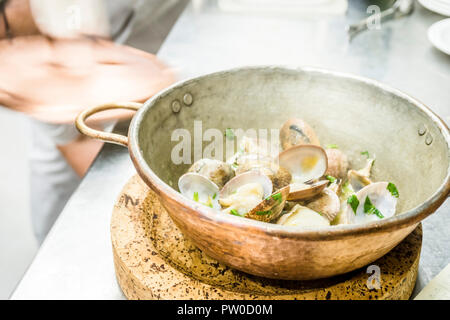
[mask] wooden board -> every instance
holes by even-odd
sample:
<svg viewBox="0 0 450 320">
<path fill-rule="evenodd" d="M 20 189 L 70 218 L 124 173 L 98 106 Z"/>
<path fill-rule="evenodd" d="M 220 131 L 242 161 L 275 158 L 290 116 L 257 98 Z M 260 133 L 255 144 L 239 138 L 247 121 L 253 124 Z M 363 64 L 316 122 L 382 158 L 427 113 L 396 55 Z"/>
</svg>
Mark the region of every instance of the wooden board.
<svg viewBox="0 0 450 320">
<path fill-rule="evenodd" d="M 389 253 L 372 264 L 380 268 L 381 289 L 368 289 L 367 282 L 372 273 L 367 273 L 367 267 L 347 274 L 327 279 L 311 281 L 296 281 L 274 280 L 257 277 L 232 269 L 207 256 L 186 239 L 170 218 L 160 203 L 157 196 L 141 180 L 138 176 L 134 176 L 124 187 L 114 207 L 111 223 L 111 236 L 116 274 L 119 284 L 127 298 L 132 299 L 409 299 L 416 281 L 422 238 L 421 224 L 402 242 Z"/>
</svg>

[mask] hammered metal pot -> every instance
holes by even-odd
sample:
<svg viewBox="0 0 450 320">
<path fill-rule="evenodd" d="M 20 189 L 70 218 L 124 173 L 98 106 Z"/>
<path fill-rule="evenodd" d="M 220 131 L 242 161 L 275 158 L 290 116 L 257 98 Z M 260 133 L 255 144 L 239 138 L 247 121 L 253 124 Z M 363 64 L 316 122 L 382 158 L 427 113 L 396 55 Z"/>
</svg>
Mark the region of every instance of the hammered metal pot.
<svg viewBox="0 0 450 320">
<path fill-rule="evenodd" d="M 254 275 L 271 278 L 304 280 L 328 277 L 348 272 L 367 265 L 390 251 L 416 227 L 420 221 L 435 211 L 448 198 L 450 187 L 450 143 L 449 130 L 443 121 L 422 103 L 397 90 L 375 81 L 355 76 L 311 68 L 290 69 L 278 67 L 253 67 L 235 69 L 202 76 L 178 83 L 152 97 L 143 105 L 132 103 L 94 107 L 80 114 L 77 120 L 77 128 L 86 135 L 127 146 L 136 169 L 142 179 L 159 195 L 161 202 L 180 229 L 202 250 L 212 257 L 234 268 Z M 317 230 L 299 230 L 220 213 L 181 196 L 176 189 L 179 176 L 186 171 L 189 165 L 176 165 L 171 160 L 171 151 L 176 142 L 171 142 L 171 133 L 178 128 L 188 129 L 193 136 L 193 120 L 202 120 L 203 132 L 209 128 L 217 128 L 223 131 L 227 128 L 247 128 L 279 129 L 284 121 L 292 117 L 299 117 L 307 121 L 315 130 L 323 145 L 330 143 L 336 144 L 349 155 L 352 165 L 361 165 L 361 151 L 368 150 L 377 158 L 373 173 L 375 180 L 395 182 L 399 190 L 398 214 L 394 217 L 362 225 L 343 225 Z M 85 119 L 94 113 L 107 109 L 122 107 L 138 110 L 133 119 L 127 137 L 93 130 L 85 125 Z"/>
</svg>

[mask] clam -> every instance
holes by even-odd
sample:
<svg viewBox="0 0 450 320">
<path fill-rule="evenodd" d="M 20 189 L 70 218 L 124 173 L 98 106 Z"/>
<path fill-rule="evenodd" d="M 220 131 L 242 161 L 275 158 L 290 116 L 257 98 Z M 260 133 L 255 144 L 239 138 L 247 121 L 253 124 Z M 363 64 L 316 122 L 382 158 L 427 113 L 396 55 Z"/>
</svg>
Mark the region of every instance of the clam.
<svg viewBox="0 0 450 320">
<path fill-rule="evenodd" d="M 217 160 L 204 158 L 197 161 L 192 165 L 188 171 L 199 174 L 204 176 L 216 184 L 220 188 L 222 188 L 226 182 L 232 178 L 235 174 L 233 169 L 230 164 Z"/>
<path fill-rule="evenodd" d="M 281 145 L 283 150 L 286 150 L 294 146 L 299 145 L 311 144 L 320 146 L 319 138 L 318 140 L 317 136 L 314 131 L 307 123 L 300 119 L 292 118 L 285 122 L 281 128 L 280 133 L 280 139 Z"/>
<path fill-rule="evenodd" d="M 340 210 L 341 205 L 340 200 L 337 194 L 329 188 L 325 188 L 321 193 L 309 201 L 306 205 L 308 208 L 320 213 L 330 221 L 330 222 L 334 220 Z"/>
<path fill-rule="evenodd" d="M 289 185 L 276 191 L 268 197 L 267 197 L 255 207 L 246 214 L 245 217 L 261 221 L 268 222 L 275 220 L 279 217 L 283 210 L 287 197 L 289 193 Z"/>
<path fill-rule="evenodd" d="M 364 223 L 374 221 L 378 221 L 381 219 L 392 217 L 396 211 L 397 197 L 391 193 L 391 192 L 388 188 L 389 182 L 375 182 L 377 183 L 372 183 L 359 190 L 354 196 L 353 201 L 347 204 L 347 219 L 348 223 Z"/>
<path fill-rule="evenodd" d="M 236 176 L 249 171 L 257 171 L 265 175 L 272 181 L 274 190 L 277 190 L 289 184 L 292 178 L 288 170 L 280 166 L 273 162 L 273 160 L 265 158 L 266 159 L 248 159 L 238 166 L 235 172 Z"/>
<path fill-rule="evenodd" d="M 271 195 L 273 187 L 270 179 L 265 175 L 256 171 L 250 171 L 236 176 L 228 182 L 220 192 L 219 195 L 219 202 L 224 208 L 223 212 L 237 215 L 244 216 L 261 202 L 265 198 Z"/>
<path fill-rule="evenodd" d="M 330 221 L 319 213 L 304 206 L 297 204 L 292 209 L 290 212 L 282 216 L 277 222 L 278 225 L 306 228 L 325 227 L 330 225 Z"/>
<path fill-rule="evenodd" d="M 366 186 L 372 183 L 371 179 L 368 177 L 370 177 L 370 173 L 375 160 L 373 159 L 368 159 L 366 164 L 365 167 L 359 170 L 349 170 L 347 174 L 347 176 L 348 180 L 352 187 L 356 192 L 360 190 Z"/>
<path fill-rule="evenodd" d="M 296 182 L 290 184 L 290 192 L 287 199 L 289 200 L 293 200 L 297 201 L 311 198 L 321 193 L 327 186 L 329 182 L 328 180 L 323 180 L 315 182 L 309 184 L 305 183 L 300 183 Z"/>
<path fill-rule="evenodd" d="M 279 217 L 282 211 L 289 191 L 289 187 L 285 187 L 272 193 L 272 182 L 267 176 L 257 171 L 249 171 L 238 175 L 229 181 L 220 192 L 219 197 L 219 203 L 225 208 L 222 212 L 238 215 L 257 220 L 269 222 Z"/>
<path fill-rule="evenodd" d="M 226 183 L 224 187 L 220 190 L 219 197 L 221 199 L 226 198 L 235 193 L 240 187 L 250 183 L 256 183 L 262 186 L 263 193 L 261 197 L 268 197 L 272 193 L 273 187 L 271 180 L 265 175 L 259 172 L 255 171 L 250 171 L 238 175 L 233 178 Z"/>
<path fill-rule="evenodd" d="M 327 169 L 327 157 L 324 149 L 319 146 L 311 145 L 299 145 L 283 151 L 279 156 L 279 162 L 280 166 L 286 168 L 290 173 L 292 177 L 291 184 L 290 183 L 291 191 L 288 198 L 290 200 L 303 200 L 318 194 L 325 188 L 329 181 L 322 181 L 311 183 L 323 176 Z"/>
<path fill-rule="evenodd" d="M 221 208 L 218 202 L 219 188 L 216 184 L 201 174 L 191 172 L 183 175 L 179 178 L 178 185 L 181 194 L 189 199 L 193 200 L 200 203 L 215 209 L 221 209 Z"/>
<path fill-rule="evenodd" d="M 331 176 L 342 179 L 345 178 L 348 168 L 348 161 L 347 157 L 341 150 L 334 148 L 330 148 L 325 150 L 327 155 L 328 161 L 328 168 L 325 174 Z"/>
</svg>

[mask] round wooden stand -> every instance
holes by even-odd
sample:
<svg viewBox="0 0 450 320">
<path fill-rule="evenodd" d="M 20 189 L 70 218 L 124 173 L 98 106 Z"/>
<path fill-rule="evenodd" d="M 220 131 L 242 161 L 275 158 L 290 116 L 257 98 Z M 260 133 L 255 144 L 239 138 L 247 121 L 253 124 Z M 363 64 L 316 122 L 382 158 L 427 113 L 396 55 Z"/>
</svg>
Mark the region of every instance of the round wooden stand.
<svg viewBox="0 0 450 320">
<path fill-rule="evenodd" d="M 157 196 L 144 184 L 138 176 L 134 176 L 124 187 L 113 210 L 111 225 L 111 236 L 116 274 L 119 284 L 127 298 L 132 299 L 409 299 L 416 280 L 422 240 L 422 232 L 421 225 L 402 242 L 389 253 L 371 265 L 379 267 L 381 284 L 380 289 L 369 289 L 367 285 L 369 278 L 373 280 L 378 278 L 371 268 L 363 268 L 347 274 L 327 279 L 311 281 L 294 281 L 274 280 L 257 277 L 232 269 L 207 256 L 186 239 L 170 218 L 160 203 Z"/>
</svg>

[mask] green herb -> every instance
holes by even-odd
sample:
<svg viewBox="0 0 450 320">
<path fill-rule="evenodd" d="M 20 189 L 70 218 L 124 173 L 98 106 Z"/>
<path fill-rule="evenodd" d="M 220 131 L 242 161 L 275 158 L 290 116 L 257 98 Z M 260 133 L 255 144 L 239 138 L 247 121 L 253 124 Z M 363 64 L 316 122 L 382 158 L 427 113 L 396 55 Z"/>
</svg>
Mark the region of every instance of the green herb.
<svg viewBox="0 0 450 320">
<path fill-rule="evenodd" d="M 270 210 L 266 210 L 268 211 L 257 211 L 256 214 L 259 215 L 269 215 L 273 212 Z"/>
<path fill-rule="evenodd" d="M 337 179 L 335 177 L 328 175 L 327 174 L 326 179 L 330 181 L 330 184 L 335 182 Z"/>
<path fill-rule="evenodd" d="M 364 151 L 360 153 L 362 154 L 360 155 L 366 155 L 368 159 L 369 158 L 370 158 L 369 152 L 368 151 Z"/>
<path fill-rule="evenodd" d="M 328 144 L 326 147 L 326 148 L 331 149 L 339 149 L 338 145 L 334 144 Z"/>
<path fill-rule="evenodd" d="M 392 195 L 393 196 L 397 198 L 399 197 L 399 193 L 397 187 L 396 188 L 395 184 L 389 182 L 387 188 L 387 189 Z"/>
<path fill-rule="evenodd" d="M 198 192 L 194 192 L 193 196 L 193 200 L 197 202 L 199 201 L 199 196 Z"/>
<path fill-rule="evenodd" d="M 235 135 L 232 129 L 230 128 L 226 128 L 225 131 L 225 136 L 229 139 L 234 139 L 235 137 Z"/>
<path fill-rule="evenodd" d="M 241 217 L 241 215 L 239 215 L 238 211 L 235 209 L 231 209 L 230 212 L 230 214 Z"/>
<path fill-rule="evenodd" d="M 355 215 L 356 215 L 357 209 L 360 203 L 358 199 L 354 193 L 353 195 L 348 198 L 347 201 L 347 202 L 351 207 Z"/>
<path fill-rule="evenodd" d="M 279 203 L 280 205 L 282 201 L 282 197 L 281 193 L 277 193 L 272 195 L 271 194 L 272 199 L 277 200 Z"/>
<path fill-rule="evenodd" d="M 204 204 L 207 206 L 211 208 L 213 208 L 212 198 L 209 196 L 208 197 L 208 201 Z"/>
<path fill-rule="evenodd" d="M 380 211 L 374 206 L 368 196 L 367 196 L 364 203 L 364 212 L 367 214 L 374 214 L 381 219 L 384 218 L 384 217 Z"/>
<path fill-rule="evenodd" d="M 213 199 L 215 199 L 217 195 L 215 192 L 212 198 Z"/>
</svg>

